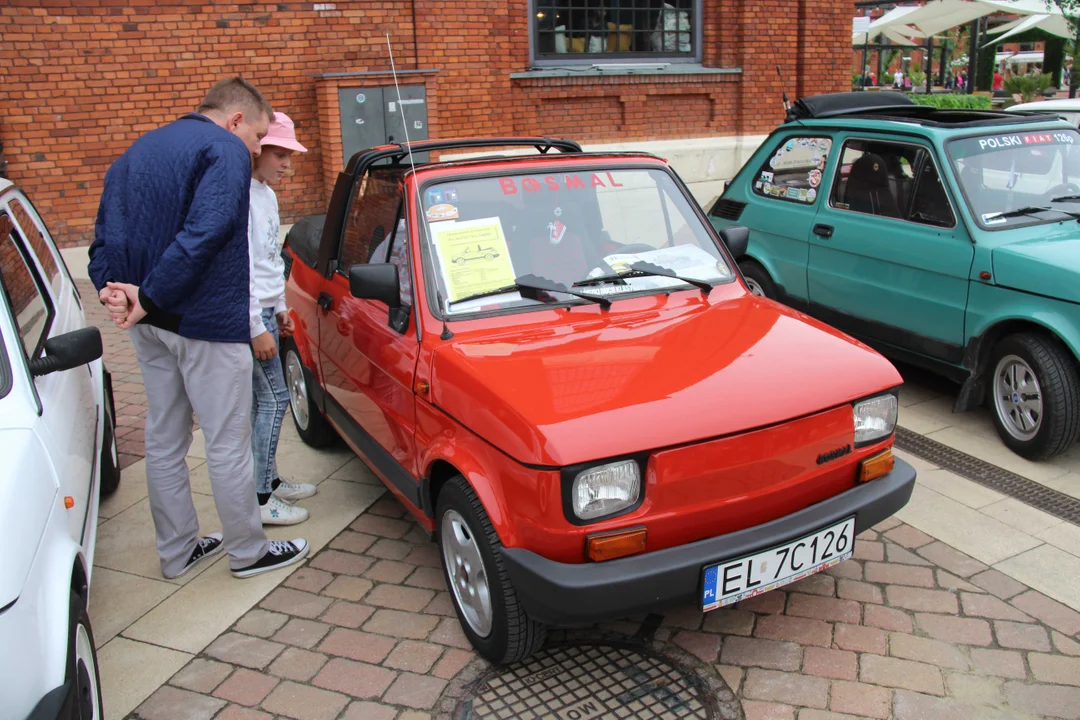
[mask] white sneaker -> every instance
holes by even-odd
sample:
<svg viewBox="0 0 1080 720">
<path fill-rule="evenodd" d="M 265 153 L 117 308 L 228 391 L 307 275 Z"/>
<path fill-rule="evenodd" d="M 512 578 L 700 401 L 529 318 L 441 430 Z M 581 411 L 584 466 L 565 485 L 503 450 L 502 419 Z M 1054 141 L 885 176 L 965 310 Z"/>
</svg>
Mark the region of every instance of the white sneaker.
<svg viewBox="0 0 1080 720">
<path fill-rule="evenodd" d="M 273 495 L 287 502 L 292 502 L 314 496 L 317 492 L 317 488 L 314 484 L 302 483 L 293 483 L 282 480 L 273 492 Z"/>
<path fill-rule="evenodd" d="M 266 504 L 261 507 L 262 525 L 293 525 L 298 524 L 308 519 L 309 513 L 307 509 L 289 504 L 275 496 L 271 495 Z"/>
</svg>

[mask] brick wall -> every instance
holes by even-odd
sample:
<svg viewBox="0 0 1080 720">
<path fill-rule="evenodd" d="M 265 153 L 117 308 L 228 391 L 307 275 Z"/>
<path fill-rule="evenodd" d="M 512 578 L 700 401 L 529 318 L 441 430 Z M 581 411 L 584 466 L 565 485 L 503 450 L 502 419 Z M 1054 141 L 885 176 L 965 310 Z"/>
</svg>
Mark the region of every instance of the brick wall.
<svg viewBox="0 0 1080 720">
<path fill-rule="evenodd" d="M 851 0 L 703 0 L 704 66 L 743 69 L 742 75 L 684 75 L 660 78 L 636 77 L 513 79 L 509 75 L 529 69 L 528 0 L 341 0 L 319 11 L 313 3 L 240 0 L 5 0 L 0 11 L 5 40 L 1 43 L 0 132 L 11 177 L 28 192 L 62 245 L 89 241 L 103 177 L 110 163 L 140 134 L 193 109 L 213 81 L 236 72 L 254 81 L 278 108 L 289 112 L 309 153 L 294 161 L 295 173 L 278 191 L 284 221 L 321 210 L 343 162 L 336 92 L 357 80 L 321 77 L 324 73 L 389 71 L 384 31 L 392 32 L 398 69 L 438 69 L 437 74 L 410 77 L 410 83 L 426 83 L 431 138 L 501 134 L 561 134 L 592 142 L 681 138 L 769 131 L 781 118 L 781 87 L 792 96 L 847 89 Z M 381 85 L 392 84 L 388 75 L 366 80 Z"/>
</svg>

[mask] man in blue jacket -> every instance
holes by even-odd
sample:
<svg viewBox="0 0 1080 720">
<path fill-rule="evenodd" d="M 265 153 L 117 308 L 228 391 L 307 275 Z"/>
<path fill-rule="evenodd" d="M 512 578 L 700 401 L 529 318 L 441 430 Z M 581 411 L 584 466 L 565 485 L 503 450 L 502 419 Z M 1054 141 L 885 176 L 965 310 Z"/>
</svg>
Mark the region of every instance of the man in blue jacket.
<svg viewBox="0 0 1080 720">
<path fill-rule="evenodd" d="M 148 404 L 145 447 L 148 490 L 163 575 L 178 578 L 206 558 L 227 550 L 233 575 L 245 578 L 297 562 L 307 554 L 308 544 L 302 538 L 289 542 L 267 541 L 255 493 L 251 444 L 252 360 L 248 322 L 249 268 L 247 228 L 251 159 L 273 116 L 269 103 L 255 87 L 238 77 L 215 84 L 196 111 L 139 138 L 107 171 L 90 252 L 89 274 L 119 327 L 128 329 L 142 370 Z M 193 411 L 205 435 L 207 463 L 222 532 L 200 537 L 185 457 L 192 443 Z"/>
</svg>

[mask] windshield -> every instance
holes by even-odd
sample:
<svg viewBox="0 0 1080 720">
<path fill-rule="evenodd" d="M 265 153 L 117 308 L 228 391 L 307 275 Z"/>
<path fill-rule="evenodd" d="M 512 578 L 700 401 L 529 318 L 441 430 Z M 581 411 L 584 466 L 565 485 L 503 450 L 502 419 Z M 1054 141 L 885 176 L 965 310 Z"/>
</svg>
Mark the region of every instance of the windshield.
<svg viewBox="0 0 1080 720">
<path fill-rule="evenodd" d="M 421 241 L 426 242 L 440 313 L 451 315 L 531 307 L 552 302 L 590 303 L 593 297 L 615 300 L 624 295 L 692 288 L 690 284 L 671 275 L 709 285 L 730 280 L 734 276 L 704 224 L 668 173 L 654 169 L 584 170 L 580 171 L 452 180 L 426 185 L 421 192 L 426 225 Z M 553 290 L 553 285 L 569 292 Z"/>
<path fill-rule="evenodd" d="M 1071 219 L 1066 213 L 1080 211 L 1080 137 L 1074 129 L 987 135 L 951 141 L 946 147 L 967 203 L 977 221 L 985 229 L 996 230 Z"/>
</svg>

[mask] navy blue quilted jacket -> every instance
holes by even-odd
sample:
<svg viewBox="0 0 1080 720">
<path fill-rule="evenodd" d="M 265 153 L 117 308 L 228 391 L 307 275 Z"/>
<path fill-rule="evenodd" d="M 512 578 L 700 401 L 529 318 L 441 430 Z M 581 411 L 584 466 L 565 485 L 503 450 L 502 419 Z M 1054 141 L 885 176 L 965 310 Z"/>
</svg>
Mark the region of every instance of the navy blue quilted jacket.
<svg viewBox="0 0 1080 720">
<path fill-rule="evenodd" d="M 90 248 L 89 275 L 99 291 L 108 281 L 130 283 L 140 287 L 140 302 L 148 314 L 144 322 L 191 339 L 225 342 L 249 342 L 249 269 L 247 227 L 251 165 L 250 152 L 239 138 L 199 114 L 190 114 L 139 138 L 108 170 L 96 220 L 95 239 Z"/>
</svg>

